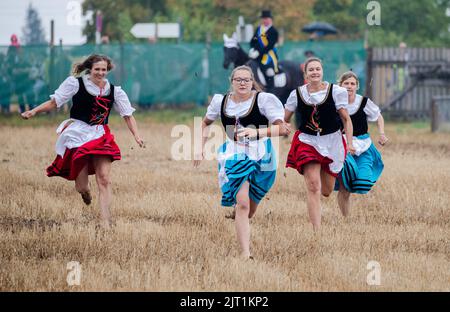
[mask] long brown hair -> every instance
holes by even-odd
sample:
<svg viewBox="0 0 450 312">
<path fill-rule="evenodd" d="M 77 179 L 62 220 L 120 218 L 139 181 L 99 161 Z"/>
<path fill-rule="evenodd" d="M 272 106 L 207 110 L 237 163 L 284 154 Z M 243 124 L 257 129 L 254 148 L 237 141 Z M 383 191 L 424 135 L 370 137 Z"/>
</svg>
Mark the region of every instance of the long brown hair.
<svg viewBox="0 0 450 312">
<path fill-rule="evenodd" d="M 82 62 L 74 64 L 73 69 L 73 74 L 76 76 L 80 75 L 83 71 L 88 70 L 85 72 L 89 73 L 95 63 L 102 61 L 105 61 L 107 64 L 107 70 L 108 72 L 114 68 L 114 64 L 113 64 L 111 59 L 107 56 L 106 55 L 92 54 Z"/>
<path fill-rule="evenodd" d="M 242 65 L 235 68 L 234 69 L 231 74 L 229 78 L 230 82 L 230 84 L 232 84 L 235 74 L 238 70 L 244 70 L 249 72 L 251 76 L 252 82 L 253 80 L 252 86 L 252 90 L 257 90 L 255 91 L 259 92 L 263 91 L 263 89 L 259 83 L 256 80 L 252 70 L 249 66 L 243 65 Z M 230 87 L 230 92 L 231 90 L 231 86 Z"/>
</svg>

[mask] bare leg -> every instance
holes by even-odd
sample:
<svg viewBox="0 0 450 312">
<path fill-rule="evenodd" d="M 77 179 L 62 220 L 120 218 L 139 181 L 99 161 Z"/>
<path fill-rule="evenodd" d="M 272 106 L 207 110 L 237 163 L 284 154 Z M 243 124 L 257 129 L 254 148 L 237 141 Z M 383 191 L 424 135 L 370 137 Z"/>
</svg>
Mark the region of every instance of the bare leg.
<svg viewBox="0 0 450 312">
<path fill-rule="evenodd" d="M 348 216 L 350 207 L 350 197 L 351 193 L 346 190 L 342 183 L 340 183 L 340 185 L 337 197 L 338 201 L 338 204 L 343 216 L 346 217 Z"/>
<path fill-rule="evenodd" d="M 247 259 L 251 256 L 250 251 L 250 225 L 249 221 L 250 203 L 249 194 L 248 196 L 249 188 L 249 183 L 245 182 L 241 187 L 236 197 L 237 204 L 235 210 L 236 211 L 235 218 L 235 226 L 239 243 L 241 248 L 241 256 Z"/>
<path fill-rule="evenodd" d="M 104 228 L 109 228 L 111 224 L 111 220 L 110 207 L 112 198 L 112 194 L 110 177 L 111 165 L 111 161 L 109 157 L 94 157 L 94 164 L 96 180 L 98 186 L 99 192 L 99 200 L 101 215 L 101 223 Z"/>
<path fill-rule="evenodd" d="M 255 213 L 257 209 L 258 205 L 258 204 L 254 202 L 254 201 L 250 199 L 250 207 L 249 216 L 248 214 L 249 219 L 251 219 Z"/>
<path fill-rule="evenodd" d="M 80 193 L 85 204 L 90 205 L 91 201 L 92 201 L 92 197 L 90 193 L 89 187 L 88 170 L 88 166 L 86 165 L 80 172 L 75 181 L 75 186 L 76 190 Z"/>
<path fill-rule="evenodd" d="M 251 219 L 255 213 L 257 208 L 258 204 L 251 200 L 250 199 L 250 204 L 249 219 Z M 225 216 L 226 218 L 231 219 L 235 219 L 236 209 L 236 205 L 235 207 L 234 205 L 233 210 L 230 214 Z"/>
<path fill-rule="evenodd" d="M 321 185 L 320 172 L 321 168 L 320 164 L 316 163 L 309 163 L 305 165 L 304 172 L 304 176 L 307 188 L 307 205 L 310 221 L 312 223 L 314 231 L 319 230 L 321 222 L 321 210 L 320 203 Z"/>
<path fill-rule="evenodd" d="M 332 192 L 333 192 L 335 184 L 335 177 L 323 170 L 320 171 L 321 185 L 321 192 L 324 197 L 329 197 Z"/>
</svg>

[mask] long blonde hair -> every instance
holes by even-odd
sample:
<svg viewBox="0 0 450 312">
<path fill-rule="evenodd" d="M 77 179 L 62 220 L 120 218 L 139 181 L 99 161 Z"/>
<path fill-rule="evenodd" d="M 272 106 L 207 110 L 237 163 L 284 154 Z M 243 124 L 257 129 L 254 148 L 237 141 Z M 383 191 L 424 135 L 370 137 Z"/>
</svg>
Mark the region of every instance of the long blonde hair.
<svg viewBox="0 0 450 312">
<path fill-rule="evenodd" d="M 256 80 L 252 70 L 249 66 L 245 65 L 241 65 L 233 69 L 233 70 L 229 78 L 230 83 L 230 87 L 229 91 L 232 91 L 232 82 L 234 78 L 235 74 L 238 70 L 244 70 L 250 73 L 252 81 L 253 81 L 252 86 L 252 90 L 257 90 L 255 91 L 260 92 L 263 90 L 259 83 Z"/>
</svg>

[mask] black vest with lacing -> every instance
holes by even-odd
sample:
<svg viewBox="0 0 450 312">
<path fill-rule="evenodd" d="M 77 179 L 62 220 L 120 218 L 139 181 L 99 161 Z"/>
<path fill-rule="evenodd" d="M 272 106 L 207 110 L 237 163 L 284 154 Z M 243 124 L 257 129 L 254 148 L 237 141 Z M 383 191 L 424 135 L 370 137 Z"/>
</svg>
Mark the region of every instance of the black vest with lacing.
<svg viewBox="0 0 450 312">
<path fill-rule="evenodd" d="M 296 119 L 299 125 L 299 130 L 303 133 L 314 135 L 324 135 L 333 133 L 340 129 L 339 116 L 336 110 L 335 103 L 332 94 L 333 84 L 329 84 L 327 94 L 322 102 L 316 105 L 312 105 L 306 102 L 301 94 L 300 87 L 296 89 L 297 97 Z"/>
<path fill-rule="evenodd" d="M 367 97 L 363 97 L 359 108 L 353 115 L 350 115 L 352 121 L 353 127 L 353 136 L 357 136 L 362 135 L 368 133 L 368 127 L 367 116 L 365 112 L 364 113 L 364 109 L 367 103 L 368 99 Z"/>
<path fill-rule="evenodd" d="M 83 81 L 82 77 L 77 78 L 79 85 L 79 91 L 73 96 L 72 101 L 73 104 L 70 111 L 70 118 L 80 120 L 90 125 L 104 125 L 108 124 L 108 118 L 114 102 L 114 86 L 110 84 L 110 93 L 106 96 L 94 96 L 87 91 Z"/>
<path fill-rule="evenodd" d="M 268 119 L 260 113 L 258 105 L 258 101 L 259 91 L 255 96 L 251 105 L 247 113 L 239 117 L 239 123 L 244 127 L 252 127 L 258 129 L 264 127 L 268 127 L 269 123 Z M 235 116 L 230 116 L 225 113 L 226 104 L 227 104 L 230 94 L 225 94 L 221 104 L 221 121 L 224 128 L 228 137 L 232 140 L 236 140 L 235 134 L 236 118 Z"/>
</svg>

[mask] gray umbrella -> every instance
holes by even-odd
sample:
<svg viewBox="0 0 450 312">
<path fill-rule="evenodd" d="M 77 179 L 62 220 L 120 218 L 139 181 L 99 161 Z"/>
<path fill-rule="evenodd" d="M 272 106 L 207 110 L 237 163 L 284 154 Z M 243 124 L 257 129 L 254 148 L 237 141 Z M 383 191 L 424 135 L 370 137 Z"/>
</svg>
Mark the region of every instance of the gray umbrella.
<svg viewBox="0 0 450 312">
<path fill-rule="evenodd" d="M 328 23 L 324 22 L 314 22 L 304 26 L 302 29 L 303 32 L 310 33 L 316 33 L 318 37 L 319 36 L 323 36 L 329 34 L 336 34 L 338 31 L 334 26 Z"/>
</svg>

